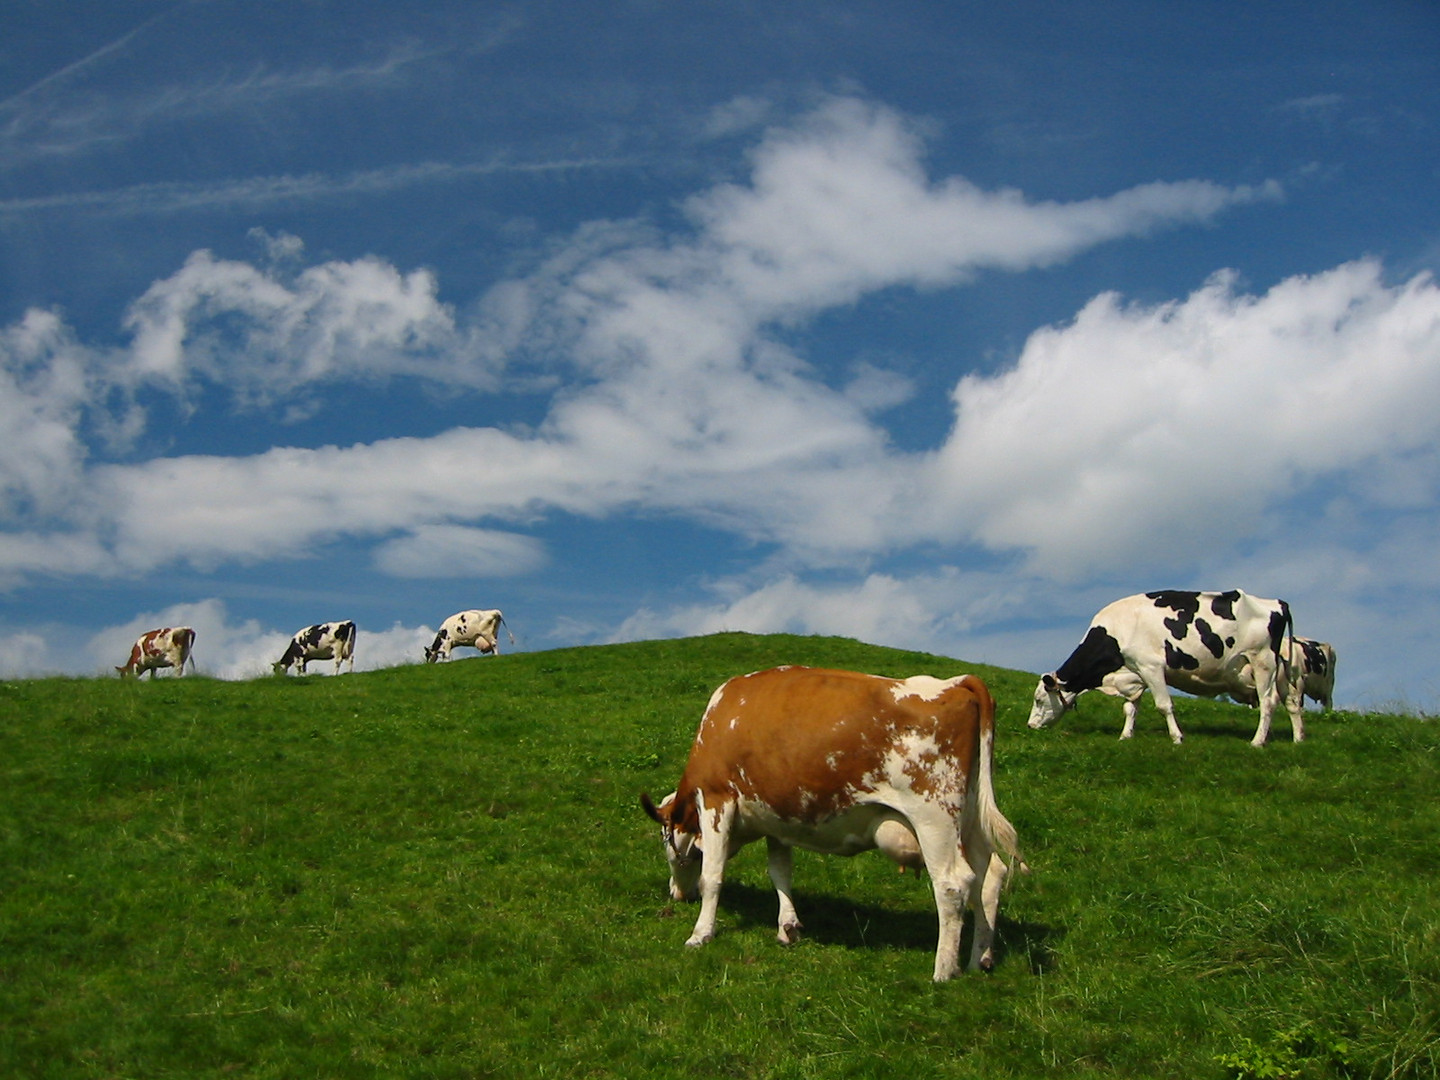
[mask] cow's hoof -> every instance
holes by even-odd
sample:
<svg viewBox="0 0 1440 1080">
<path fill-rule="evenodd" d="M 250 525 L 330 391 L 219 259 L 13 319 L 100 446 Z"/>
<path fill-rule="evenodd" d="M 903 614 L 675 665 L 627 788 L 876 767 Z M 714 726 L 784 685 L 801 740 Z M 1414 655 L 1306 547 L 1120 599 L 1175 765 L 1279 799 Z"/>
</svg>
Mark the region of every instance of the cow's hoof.
<svg viewBox="0 0 1440 1080">
<path fill-rule="evenodd" d="M 796 943 L 799 939 L 801 935 L 802 925 L 798 922 L 791 924 L 783 925 L 779 927 L 777 938 L 780 944 L 788 946 Z"/>
<path fill-rule="evenodd" d="M 712 940 L 713 935 L 709 934 L 704 935 L 696 934 L 690 937 L 685 943 L 686 947 L 695 948 L 701 946 Z"/>
</svg>

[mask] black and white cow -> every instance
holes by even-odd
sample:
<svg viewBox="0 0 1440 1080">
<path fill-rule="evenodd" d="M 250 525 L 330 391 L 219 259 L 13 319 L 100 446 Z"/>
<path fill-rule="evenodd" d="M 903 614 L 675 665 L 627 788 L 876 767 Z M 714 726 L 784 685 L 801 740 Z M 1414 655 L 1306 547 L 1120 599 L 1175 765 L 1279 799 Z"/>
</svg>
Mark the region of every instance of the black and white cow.
<svg viewBox="0 0 1440 1080">
<path fill-rule="evenodd" d="M 455 646 L 474 646 L 481 654 L 492 653 L 498 656 L 498 629 L 504 622 L 502 612 L 496 609 L 486 610 L 471 609 L 454 614 L 443 622 L 431 646 L 424 648 L 425 661 L 430 664 L 442 658 L 448 660 Z M 511 644 L 515 644 L 515 639 L 506 625 Z"/>
<path fill-rule="evenodd" d="M 1336 659 L 1334 648 L 1330 644 L 1297 636 L 1294 640 L 1297 648 L 1292 663 L 1291 679 L 1299 682 L 1301 699 L 1308 697 L 1316 701 L 1326 710 L 1333 708 L 1333 699 Z"/>
<path fill-rule="evenodd" d="M 1126 597 L 1105 607 L 1095 616 L 1083 641 L 1057 670 L 1042 676 L 1035 692 L 1029 726 L 1037 729 L 1053 722 L 1072 706 L 1080 693 L 1096 689 L 1125 699 L 1122 739 L 1132 737 L 1140 695 L 1148 688 L 1166 720 L 1172 741 L 1178 744 L 1184 739 L 1175 719 L 1169 687 L 1206 696 L 1243 692 L 1248 664 L 1250 684 L 1260 706 L 1260 720 L 1251 745 L 1262 746 L 1268 737 L 1273 711 L 1283 703 L 1290 715 L 1294 741 L 1304 739 L 1303 718 L 1290 695 L 1285 651 L 1293 623 L 1285 601 L 1260 599 L 1236 590 L 1222 593 L 1167 590 Z"/>
<path fill-rule="evenodd" d="M 357 634 L 354 621 L 347 621 L 313 625 L 299 631 L 294 635 L 282 657 L 272 665 L 276 674 L 286 674 L 292 665 L 297 665 L 302 674 L 306 673 L 308 661 L 315 660 L 334 659 L 335 674 L 339 674 L 342 662 L 349 661 L 349 671 L 353 673 L 353 657 Z"/>
<path fill-rule="evenodd" d="M 1284 650 L 1288 664 L 1289 699 L 1286 707 L 1303 708 L 1303 700 L 1307 697 L 1317 702 L 1326 710 L 1332 709 L 1336 661 L 1335 651 L 1330 644 L 1295 635 L 1293 639 L 1293 650 Z M 1247 664 L 1240 674 L 1242 686 L 1232 689 L 1227 687 L 1224 691 L 1237 701 L 1253 707 L 1259 703 L 1252 674 Z"/>
</svg>

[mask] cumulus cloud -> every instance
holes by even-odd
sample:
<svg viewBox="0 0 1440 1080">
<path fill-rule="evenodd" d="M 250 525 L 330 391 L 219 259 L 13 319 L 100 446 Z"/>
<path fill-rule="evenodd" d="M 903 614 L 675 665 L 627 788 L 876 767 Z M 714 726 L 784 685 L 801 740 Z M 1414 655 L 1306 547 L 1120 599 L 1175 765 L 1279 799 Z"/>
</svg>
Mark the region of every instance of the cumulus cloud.
<svg viewBox="0 0 1440 1080">
<path fill-rule="evenodd" d="M 996 377 L 966 376 L 955 389 L 957 427 L 933 461 L 933 530 L 962 529 L 992 548 L 1028 550 L 1034 570 L 1067 577 L 1132 566 L 1184 565 L 1210 549 L 1255 534 L 1267 508 L 1321 479 L 1380 473 L 1396 488 L 1419 485 L 1430 502 L 1436 491 L 1433 448 L 1440 424 L 1428 403 L 1440 396 L 1440 290 L 1427 275 L 1393 287 L 1384 283 L 1379 265 L 1366 259 L 1319 275 L 1287 279 L 1260 297 L 1241 294 L 1232 275 L 1220 274 L 1185 300 L 1151 307 L 1128 305 L 1112 294 L 1096 298 L 1069 323 L 1032 334 L 1013 370 Z M 1351 487 L 1353 497 L 1371 503 L 1387 487 L 1369 482 Z"/>
<path fill-rule="evenodd" d="M 323 379 L 371 380 L 398 375 L 438 378 L 457 385 L 493 385 L 493 374 L 476 360 L 456 333 L 453 311 L 439 300 L 435 275 L 421 269 L 403 274 L 379 258 L 327 262 L 307 269 L 288 281 L 277 268 L 265 270 L 199 250 L 173 276 L 154 283 L 129 309 L 124 324 L 134 335 L 128 362 L 134 378 L 158 380 L 181 388 L 198 375 L 230 389 L 243 403 L 263 404 Z"/>
<path fill-rule="evenodd" d="M 1434 476 L 1419 467 L 1435 426 L 1422 403 L 1434 399 L 1434 286 L 1427 278 L 1389 287 L 1373 262 L 1282 283 L 1257 299 L 1222 275 L 1185 300 L 1145 309 L 1102 295 L 1069 323 L 1034 333 L 1012 371 L 958 382 L 954 432 L 931 454 L 896 451 L 881 416 L 910 392 L 906 379 L 867 368 L 836 387 L 787 343 L 795 325 L 881 288 L 954 286 L 981 272 L 1044 267 L 1107 240 L 1207 221 L 1230 207 L 1279 196 L 1274 185 L 1228 188 L 1205 181 L 1154 183 L 1075 203 L 1040 202 L 926 172 L 924 129 L 890 109 L 837 98 L 791 126 L 772 128 L 752 151 L 747 181 L 718 185 L 686 203 L 691 229 L 668 235 L 634 222 L 591 224 L 528 275 L 497 285 L 465 323 L 440 297 L 436 276 L 369 257 L 296 269 L 297 240 L 271 241 L 266 267 L 199 253 L 137 298 L 126 316 L 131 345 L 99 365 L 52 314 L 32 313 L 6 333 L 7 374 L 20 406 L 0 415 L 8 433 L 4 498 L 69 506 L 52 527 L 7 534 L 0 565 L 12 578 L 46 570 L 49 541 L 70 543 L 82 572 L 143 570 L 184 560 L 201 567 L 295 556 L 342 536 L 374 539 L 378 569 L 409 577 L 444 564 L 470 572 L 521 573 L 541 565 L 540 546 L 484 525 L 556 512 L 598 516 L 632 510 L 678 514 L 787 551 L 805 566 L 840 565 L 922 543 L 971 543 L 1029 553 L 1031 572 L 1065 576 L 1133 560 L 1172 561 L 1246 533 L 1294 483 L 1362 468 L 1385 476 L 1395 498 Z M 340 381 L 415 377 L 484 392 L 543 375 L 562 382 L 533 432 L 461 427 L 429 439 L 391 439 L 350 447 L 279 448 L 245 458 L 178 457 L 123 464 L 90 462 L 81 422 L 120 387 L 167 387 L 183 398 L 197 379 L 228 388 L 247 407 L 265 408 Z"/>
</svg>

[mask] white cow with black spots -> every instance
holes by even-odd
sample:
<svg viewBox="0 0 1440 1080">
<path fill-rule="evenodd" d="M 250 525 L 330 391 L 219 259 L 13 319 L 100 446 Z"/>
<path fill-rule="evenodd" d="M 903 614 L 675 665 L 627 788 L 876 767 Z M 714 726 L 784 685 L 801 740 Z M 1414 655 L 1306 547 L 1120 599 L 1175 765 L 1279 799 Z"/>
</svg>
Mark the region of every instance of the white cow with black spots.
<svg viewBox="0 0 1440 1080">
<path fill-rule="evenodd" d="M 472 609 L 453 614 L 443 622 L 431 646 L 424 648 L 425 662 L 432 663 L 440 659 L 449 659 L 454 648 L 461 646 L 475 647 L 481 654 L 490 653 L 498 656 L 498 629 L 504 622 L 502 611 L 495 609 L 488 610 Z M 511 644 L 515 644 L 515 639 L 506 625 Z"/>
<path fill-rule="evenodd" d="M 1260 599 L 1237 590 L 1222 593 L 1167 590 L 1126 597 L 1105 607 L 1095 616 L 1083 641 L 1056 671 L 1043 675 L 1036 689 L 1028 724 L 1038 729 L 1058 720 L 1084 691 L 1097 689 L 1125 699 L 1122 739 L 1132 737 L 1139 698 L 1148 688 L 1165 719 L 1172 741 L 1178 745 L 1184 738 L 1174 716 L 1170 687 L 1207 696 L 1243 693 L 1247 678 L 1260 707 L 1260 720 L 1251 744 L 1258 747 L 1266 742 L 1274 709 L 1284 703 L 1290 715 L 1294 741 L 1304 738 L 1303 718 L 1289 693 L 1288 640 L 1294 622 L 1285 601 Z"/>
</svg>

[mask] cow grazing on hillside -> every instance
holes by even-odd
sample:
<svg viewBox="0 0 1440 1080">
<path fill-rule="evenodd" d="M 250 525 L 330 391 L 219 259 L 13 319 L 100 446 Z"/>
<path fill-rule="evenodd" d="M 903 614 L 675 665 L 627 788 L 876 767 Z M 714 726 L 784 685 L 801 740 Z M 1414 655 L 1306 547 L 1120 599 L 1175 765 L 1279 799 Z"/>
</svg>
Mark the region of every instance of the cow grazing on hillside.
<svg viewBox="0 0 1440 1080">
<path fill-rule="evenodd" d="M 191 655 L 196 635 L 194 629 L 187 627 L 165 628 L 148 631 L 141 635 L 132 647 L 130 657 L 125 665 L 116 667 L 122 678 L 131 675 L 141 677 L 148 671 L 153 681 L 157 668 L 175 667 L 177 676 L 183 676 L 185 664 L 189 661 L 193 671 L 194 665 Z"/>
<path fill-rule="evenodd" d="M 338 675 L 343 662 L 349 661 L 349 671 L 353 674 L 353 657 L 357 634 L 355 623 L 349 620 L 313 625 L 299 631 L 294 635 L 282 657 L 272 665 L 276 674 L 286 674 L 292 665 L 297 665 L 302 674 L 307 673 L 307 665 L 310 660 L 334 659 L 334 673 Z"/>
<path fill-rule="evenodd" d="M 1289 711 L 1294 741 L 1304 739 L 1303 718 L 1288 692 L 1287 638 L 1294 624 L 1285 601 L 1260 599 L 1236 590 L 1220 593 L 1167 590 L 1126 597 L 1107 606 L 1095 616 L 1083 641 L 1056 671 L 1043 675 L 1036 689 L 1028 726 L 1037 729 L 1053 722 L 1074 705 L 1079 694 L 1096 688 L 1124 699 L 1125 720 L 1121 739 L 1132 737 L 1140 695 L 1148 688 L 1166 720 L 1172 741 L 1178 744 L 1184 739 L 1175 719 L 1169 687 L 1206 696 L 1244 693 L 1246 665 L 1250 668 L 1249 681 L 1260 707 L 1260 719 L 1251 745 L 1262 746 L 1267 739 L 1274 709 L 1283 702 Z"/>
<path fill-rule="evenodd" d="M 492 653 L 498 656 L 498 631 L 504 621 L 502 611 L 471 609 L 454 614 L 443 622 L 431 646 L 424 648 L 425 662 L 432 663 L 439 659 L 449 659 L 454 648 L 462 646 L 470 646 L 478 649 L 481 654 Z M 505 630 L 513 646 L 516 642 L 507 625 Z"/>
<path fill-rule="evenodd" d="M 1336 659 L 1332 645 L 1309 638 L 1294 636 L 1292 649 L 1282 649 L 1282 653 L 1288 664 L 1287 678 L 1288 686 L 1287 708 L 1303 708 L 1304 698 L 1309 697 L 1327 710 L 1332 709 Z M 1252 672 L 1247 664 L 1240 672 L 1240 686 L 1233 689 L 1227 687 L 1224 691 L 1239 702 L 1253 707 L 1259 703 Z"/>
<path fill-rule="evenodd" d="M 727 859 L 753 840 L 767 839 L 769 874 L 779 896 L 778 938 L 793 943 L 801 926 L 791 897 L 792 847 L 845 856 L 876 848 L 900 865 L 929 870 L 940 923 L 933 979 L 949 979 L 957 969 L 963 912 L 967 901 L 976 918 L 970 969 L 993 967 L 993 942 L 1000 892 L 1008 871 L 1000 853 L 1019 859 L 1015 830 L 995 805 L 992 783 L 994 702 L 983 682 L 972 675 L 943 680 L 921 675 L 902 680 L 844 671 L 783 667 L 731 679 L 714 693 L 701 721 L 680 785 L 656 807 L 644 794 L 641 806 L 661 825 L 674 899 L 701 899 L 700 913 L 687 945 L 700 946 L 714 936 L 718 900 Z"/>
<path fill-rule="evenodd" d="M 1333 698 L 1336 663 L 1335 651 L 1331 644 L 1297 636 L 1294 640 L 1297 650 L 1292 662 L 1291 680 L 1299 684 L 1302 706 L 1304 697 L 1308 697 L 1320 704 L 1325 711 L 1333 708 Z"/>
</svg>

